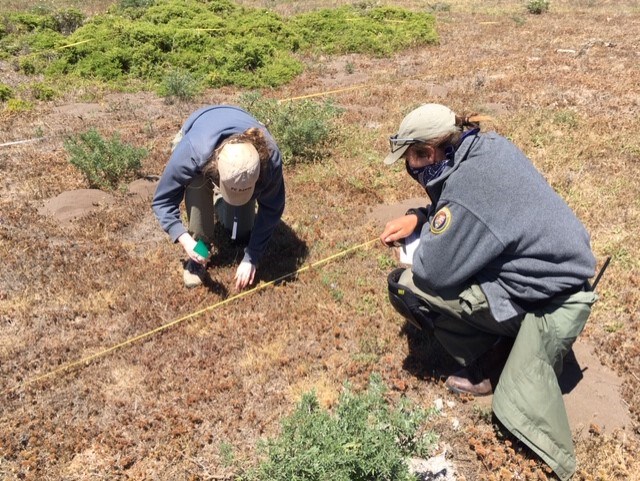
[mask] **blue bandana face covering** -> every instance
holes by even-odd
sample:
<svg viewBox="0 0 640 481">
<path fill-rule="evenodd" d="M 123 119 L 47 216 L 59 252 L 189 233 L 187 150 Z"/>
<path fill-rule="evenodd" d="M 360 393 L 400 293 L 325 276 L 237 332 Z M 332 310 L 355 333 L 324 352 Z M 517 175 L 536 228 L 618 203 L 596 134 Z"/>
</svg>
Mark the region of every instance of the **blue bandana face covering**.
<svg viewBox="0 0 640 481">
<path fill-rule="evenodd" d="M 445 148 L 445 154 L 446 158 L 439 162 L 418 168 L 411 167 L 406 159 L 405 160 L 406 169 L 409 175 L 421 185 L 425 190 L 428 183 L 433 180 L 444 174 L 447 170 L 453 166 L 456 149 L 450 145 Z M 460 139 L 460 144 L 464 138 L 470 135 L 476 135 L 479 131 L 479 127 L 465 132 Z"/>
<path fill-rule="evenodd" d="M 446 159 L 434 164 L 428 165 L 418 168 L 414 168 L 409 165 L 408 161 L 405 160 L 405 164 L 408 174 L 424 188 L 426 189 L 428 182 L 440 176 L 451 166 L 452 162 L 448 159 Z"/>
</svg>

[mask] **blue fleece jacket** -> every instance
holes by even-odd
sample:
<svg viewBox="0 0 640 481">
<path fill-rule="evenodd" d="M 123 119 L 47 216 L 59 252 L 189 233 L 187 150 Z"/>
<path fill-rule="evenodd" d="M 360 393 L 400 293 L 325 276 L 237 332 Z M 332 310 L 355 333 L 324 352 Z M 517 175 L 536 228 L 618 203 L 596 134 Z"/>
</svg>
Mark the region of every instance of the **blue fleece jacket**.
<svg viewBox="0 0 640 481">
<path fill-rule="evenodd" d="M 193 113 L 182 126 L 183 137 L 174 150 L 162 175 L 155 193 L 152 204 L 153 210 L 161 225 L 174 242 L 187 230 L 181 221 L 179 207 L 184 197 L 185 190 L 193 178 L 201 174 L 213 151 L 229 136 L 241 133 L 250 128 L 259 128 L 264 132 L 269 144 L 271 155 L 266 169 L 262 169 L 252 198 L 257 200 L 258 209 L 248 245 L 245 250 L 244 260 L 257 264 L 263 254 L 276 226 L 280 220 L 285 206 L 285 189 L 283 176 L 281 154 L 272 136 L 260 122 L 243 110 L 235 106 L 218 105 L 204 107 Z"/>
</svg>

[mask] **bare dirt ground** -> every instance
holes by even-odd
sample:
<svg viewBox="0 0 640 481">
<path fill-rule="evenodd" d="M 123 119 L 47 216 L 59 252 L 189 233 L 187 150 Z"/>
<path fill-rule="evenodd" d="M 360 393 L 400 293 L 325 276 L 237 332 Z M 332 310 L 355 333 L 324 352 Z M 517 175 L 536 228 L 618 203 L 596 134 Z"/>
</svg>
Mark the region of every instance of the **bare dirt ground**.
<svg viewBox="0 0 640 481">
<path fill-rule="evenodd" d="M 345 89 L 331 95 L 346 111 L 340 121 L 344 142 L 326 162 L 286 168 L 287 209 L 259 272 L 262 284 L 361 244 L 351 253 L 219 306 L 220 301 L 233 297 L 232 280 L 241 251 L 222 237 L 210 271 L 212 282 L 206 289 L 184 290 L 181 284 L 181 252 L 158 227 L 148 204 L 155 180 L 167 160 L 169 140 L 189 113 L 204 103 L 232 103 L 239 91 L 232 89 L 211 90 L 194 103 L 168 105 L 150 93 L 118 94 L 85 89 L 22 114 L 0 113 L 0 199 L 0 473 L 2 479 L 165 479 L 180 480 L 233 479 L 242 466 L 255 462 L 257 440 L 278 434 L 279 420 L 293 409 L 301 394 L 314 389 L 324 406 L 334 406 L 345 380 L 363 388 L 372 372 L 380 372 L 394 401 L 404 394 L 426 406 L 445 401 L 432 426 L 441 434 L 435 454 L 446 452 L 460 480 L 554 479 L 534 456 L 492 425 L 487 400 L 460 399 L 445 391 L 438 376 L 451 364 L 436 346 L 406 325 L 386 302 L 386 273 L 395 266 L 388 250 L 374 243 L 382 224 L 422 194 L 402 170 L 381 166 L 388 138 L 406 112 L 421 102 L 443 102 L 460 111 L 481 111 L 495 117 L 490 125 L 520 145 L 588 227 L 600 265 L 608 255 L 613 259 L 598 289 L 601 297 L 561 379 L 578 453 L 578 480 L 639 480 L 640 402 L 640 272 L 638 231 L 640 212 L 638 119 L 640 115 L 640 12 L 637 2 L 552 2 L 551 12 L 538 16 L 527 15 L 520 2 L 482 2 L 451 2 L 451 10 L 436 12 L 442 44 L 401 53 L 388 60 L 358 56 L 308 58 L 309 70 L 289 86 L 264 93 L 278 99 Z M 127 192 L 103 193 L 87 190 L 82 176 L 69 165 L 62 143 L 65 136 L 92 127 L 149 149 L 141 176 Z M 0 64 L 4 82 L 23 82 L 7 64 Z M 173 324 L 145 337 L 137 337 L 169 323 Z M 230 460 L 223 446 L 231 446 L 235 459 Z"/>
</svg>

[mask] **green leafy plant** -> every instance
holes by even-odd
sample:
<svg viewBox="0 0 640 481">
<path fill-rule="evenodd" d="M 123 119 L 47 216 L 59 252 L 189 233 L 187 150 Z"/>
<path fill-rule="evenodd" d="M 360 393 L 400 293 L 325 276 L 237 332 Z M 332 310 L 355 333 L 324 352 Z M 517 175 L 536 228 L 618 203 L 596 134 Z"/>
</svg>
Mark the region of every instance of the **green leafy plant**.
<svg viewBox="0 0 640 481">
<path fill-rule="evenodd" d="M 77 9 L 73 8 L 68 8 L 66 9 L 62 9 L 53 13 L 52 15 L 55 21 L 55 30 L 64 35 L 68 35 L 72 33 L 80 27 L 84 21 L 85 17 L 84 14 Z"/>
<path fill-rule="evenodd" d="M 534 14 L 541 14 L 548 11 L 550 6 L 550 0 L 527 0 L 526 7 L 529 13 Z"/>
<path fill-rule="evenodd" d="M 14 95 L 13 91 L 11 87 L 3 83 L 0 83 L 0 102 L 4 102 L 8 100 L 14 96 Z"/>
<path fill-rule="evenodd" d="M 239 103 L 259 120 L 264 123 L 274 136 L 282 153 L 284 164 L 312 162 L 323 158 L 327 153 L 325 146 L 337 133 L 332 121 L 342 113 L 342 109 L 334 105 L 330 100 L 320 103 L 307 100 L 282 102 L 272 99 L 267 99 L 256 93 L 247 93 L 240 96 Z"/>
<path fill-rule="evenodd" d="M 13 113 L 17 113 L 29 111 L 33 108 L 33 104 L 31 102 L 18 98 L 10 98 L 7 100 L 6 109 L 7 111 Z"/>
<path fill-rule="evenodd" d="M 367 53 L 381 56 L 388 55 L 398 50 L 421 44 L 437 43 L 438 37 L 435 28 L 435 19 L 431 14 L 413 12 L 397 7 L 388 7 L 360 8 L 356 5 L 315 11 L 292 18 L 291 22 L 302 37 L 302 48 L 332 54 L 357 53 Z"/>
<path fill-rule="evenodd" d="M 167 103 L 172 103 L 176 100 L 181 101 L 188 101 L 193 99 L 200 91 L 200 86 L 198 82 L 190 72 L 183 70 L 173 70 L 167 74 L 162 83 L 159 90 L 159 95 L 165 98 Z"/>
<path fill-rule="evenodd" d="M 66 82 L 81 78 L 125 88 L 134 80 L 148 89 L 157 89 L 165 80 L 167 70 L 186 71 L 209 87 L 229 85 L 251 88 L 279 86 L 288 82 L 303 71 L 303 64 L 296 54 L 302 49 L 309 52 L 390 54 L 402 48 L 437 42 L 433 16 L 427 13 L 411 12 L 402 8 L 365 5 L 327 9 L 302 15 L 284 18 L 271 11 L 243 6 L 228 0 L 120 0 L 106 12 L 85 20 L 77 10 L 71 9 L 52 11 L 48 9 L 9 15 L 2 27 L 7 33 L 0 36 L 0 56 L 14 56 L 25 74 L 42 74 L 49 77 L 64 77 Z"/>
<path fill-rule="evenodd" d="M 254 470 L 246 474 L 245 480 L 297 481 L 357 481 L 380 480 L 408 481 L 416 478 L 409 472 L 405 459 L 410 456 L 426 456 L 436 440 L 434 433 L 423 429 L 431 412 L 413 406 L 405 397 L 395 409 L 389 405 L 384 396 L 386 389 L 379 374 L 372 374 L 367 391 L 358 394 L 354 393 L 347 384 L 334 413 L 321 409 L 314 393 L 305 394 L 294 413 L 282 421 L 282 432 L 280 437 L 268 441 L 262 446 L 267 458 Z"/>
<path fill-rule="evenodd" d="M 31 87 L 32 93 L 34 97 L 39 100 L 46 101 L 52 100 L 56 97 L 57 93 L 53 88 L 43 83 L 34 83 Z"/>
<path fill-rule="evenodd" d="M 121 182 L 133 176 L 141 168 L 141 161 L 147 154 L 146 149 L 132 146 L 121 142 L 118 133 L 114 134 L 110 140 L 105 140 L 94 128 L 64 141 L 64 145 L 69 154 L 69 162 L 81 171 L 87 180 L 90 187 L 110 190 L 117 188 Z"/>
</svg>

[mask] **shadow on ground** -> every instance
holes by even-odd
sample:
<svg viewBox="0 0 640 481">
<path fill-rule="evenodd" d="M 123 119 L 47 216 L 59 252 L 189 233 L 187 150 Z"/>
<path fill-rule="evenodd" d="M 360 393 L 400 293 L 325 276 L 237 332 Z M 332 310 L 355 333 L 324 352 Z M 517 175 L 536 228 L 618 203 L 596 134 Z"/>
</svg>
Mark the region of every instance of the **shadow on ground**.
<svg viewBox="0 0 640 481">
<path fill-rule="evenodd" d="M 275 280 L 277 284 L 285 281 L 289 282 L 297 277 L 296 272 L 305 262 L 309 252 L 307 246 L 288 225 L 281 221 L 276 227 L 256 275 L 256 281 L 270 282 Z M 236 241 L 231 240 L 229 234 L 220 224 L 216 224 L 214 243 L 216 250 L 212 255 L 208 265 L 212 268 L 228 267 L 240 263 L 244 255 L 244 249 L 248 243 L 248 239 L 243 239 Z M 211 285 L 209 289 L 214 289 L 214 292 L 220 293 L 217 289 L 225 289 L 219 285 Z"/>
</svg>

